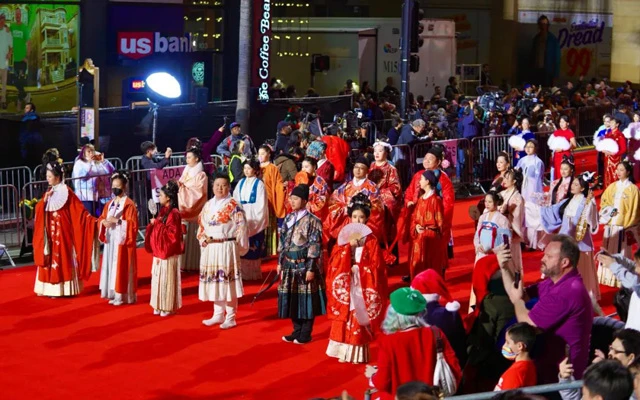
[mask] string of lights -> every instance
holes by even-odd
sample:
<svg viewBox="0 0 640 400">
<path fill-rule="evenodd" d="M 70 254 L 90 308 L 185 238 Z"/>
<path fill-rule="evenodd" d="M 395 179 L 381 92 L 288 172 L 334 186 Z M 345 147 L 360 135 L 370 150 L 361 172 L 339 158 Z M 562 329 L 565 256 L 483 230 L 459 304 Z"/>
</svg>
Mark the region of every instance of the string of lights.
<svg viewBox="0 0 640 400">
<path fill-rule="evenodd" d="M 311 7 L 309 3 L 299 3 L 287 2 L 283 3 L 272 3 L 272 7 L 306 8 L 306 16 L 295 18 L 275 18 L 270 21 L 275 32 L 271 40 L 278 43 L 273 47 L 277 49 L 275 55 L 279 57 L 310 57 L 309 46 L 309 42 L 313 39 L 309 33 L 309 17 L 311 10 L 307 7 Z"/>
</svg>

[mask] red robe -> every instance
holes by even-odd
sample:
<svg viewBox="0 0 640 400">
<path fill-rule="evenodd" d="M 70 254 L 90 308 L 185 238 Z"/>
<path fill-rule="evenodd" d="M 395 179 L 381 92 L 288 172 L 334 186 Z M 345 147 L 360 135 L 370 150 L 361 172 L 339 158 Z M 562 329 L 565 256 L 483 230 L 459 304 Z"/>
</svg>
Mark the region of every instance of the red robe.
<svg viewBox="0 0 640 400">
<path fill-rule="evenodd" d="M 129 277 L 132 276 L 132 291 L 135 293 L 137 288 L 137 261 L 136 251 L 138 228 L 138 211 L 134 202 L 127 196 L 124 205 L 124 210 L 121 219 L 127 223 L 126 230 L 126 238 L 125 243 L 119 246 L 115 287 L 115 292 L 121 294 L 125 294 L 129 293 Z M 112 199 L 105 205 L 104 210 L 98 219 L 99 235 L 99 240 L 103 243 L 107 243 L 106 228 L 101 224 L 108 217 L 108 211 L 114 199 Z M 130 271 L 134 271 L 131 276 Z M 102 268 L 106 268 L 103 264 Z"/>
<path fill-rule="evenodd" d="M 372 181 L 365 179 L 364 183 L 357 187 L 354 184 L 352 180 L 342 185 L 334 191 L 330 198 L 327 218 L 323 222 L 323 240 L 325 244 L 331 239 L 337 239 L 339 233 L 342 228 L 351 221 L 347 213 L 347 207 L 352 197 L 361 192 L 368 196 L 372 203 L 371 213 L 367 225 L 370 227 L 377 238 L 381 239 L 384 234 L 383 211 L 383 206 L 380 200 L 378 188 Z"/>
<path fill-rule="evenodd" d="M 458 383 L 460 383 L 462 373 L 455 353 L 445 335 L 436 327 L 422 327 L 398 332 L 388 335 L 380 335 L 378 342 L 379 347 L 377 364 L 378 370 L 371 380 L 380 393 L 380 399 L 393 399 L 399 385 L 412 381 L 420 381 L 430 385 L 435 385 L 433 381 L 437 357 L 436 340 L 433 329 L 438 329 L 442 340 L 444 357 Z"/>
<path fill-rule="evenodd" d="M 404 198 L 405 206 L 402 210 L 399 219 L 398 226 L 400 238 L 403 242 L 409 242 L 411 239 L 410 224 L 408 223 L 410 220 L 420 195 L 420 178 L 425 170 L 420 170 L 413 177 L 410 184 L 406 189 Z M 448 176 L 445 172 L 441 171 L 439 179 L 440 190 L 443 206 L 443 240 L 448 244 L 451 238 L 451 232 L 455 200 L 455 192 L 453 184 Z M 415 206 L 409 207 L 408 205 L 409 202 L 413 202 Z"/>
<path fill-rule="evenodd" d="M 45 194 L 45 198 L 36 204 L 33 240 L 34 262 L 38 268 L 38 280 L 50 284 L 57 284 L 73 280 L 73 268 L 77 262 L 77 276 L 79 280 L 87 280 L 90 276 L 94 259 L 94 245 L 96 241 L 96 219 L 88 213 L 78 198 L 66 185 L 65 187 L 68 192 L 68 197 L 65 204 L 55 212 L 45 211 L 45 204 L 50 191 Z M 49 255 L 44 255 L 45 243 L 45 236 L 49 249 Z"/>
<path fill-rule="evenodd" d="M 320 165 L 316 171 L 316 175 L 322 177 L 328 186 L 329 192 L 330 195 L 333 191 L 334 179 L 335 169 L 332 163 L 328 159 Z"/>
<path fill-rule="evenodd" d="M 552 151 L 552 165 L 554 169 L 554 179 L 557 179 L 560 175 L 560 170 L 564 155 L 568 157 L 572 155 L 572 150 L 558 151 L 554 152 Z M 553 134 L 554 136 L 559 137 L 563 137 L 569 142 L 576 136 L 571 129 L 561 130 L 563 129 L 557 129 Z"/>
<path fill-rule="evenodd" d="M 180 214 L 178 210 L 174 208 L 169 211 L 169 207 L 163 207 L 158 215 L 154 224 L 149 224 L 146 229 L 145 238 L 145 250 L 150 253 L 156 258 L 166 260 L 171 257 L 184 253 L 184 247 L 182 231 Z M 163 220 L 168 211 L 169 215 L 163 224 Z"/>
<path fill-rule="evenodd" d="M 334 168 L 334 182 L 343 182 L 345 178 L 345 172 L 347 160 L 350 150 L 349 145 L 341 137 L 330 135 L 325 135 L 320 138 L 327 146 L 325 153 L 328 160 L 330 161 Z"/>
<path fill-rule="evenodd" d="M 351 271 L 353 263 L 352 258 L 352 249 L 349 243 L 341 246 L 336 245 L 333 249 L 326 278 L 326 282 L 328 290 L 327 303 L 327 318 L 333 320 L 330 335 L 331 340 L 352 345 L 363 345 L 372 342 L 378 331 L 385 314 L 387 298 L 387 288 L 386 265 L 383 259 L 381 249 L 376 238 L 372 234 L 366 237 L 361 259 L 358 264 L 360 281 L 364 297 L 365 304 L 370 321 L 369 329 L 362 328 L 357 319 L 355 310 L 350 310 Z"/>
<path fill-rule="evenodd" d="M 604 188 L 605 189 L 612 183 L 618 180 L 615 172 L 618 164 L 622 161 L 622 157 L 626 154 L 627 150 L 627 141 L 623 134 L 617 129 L 614 131 L 612 131 L 606 134 L 604 138 L 607 139 L 612 139 L 618 144 L 619 150 L 615 155 L 611 156 L 605 156 L 605 165 Z"/>
<path fill-rule="evenodd" d="M 412 240 L 409 253 L 409 263 L 410 275 L 412 279 L 421 272 L 427 269 L 433 269 L 441 275 L 445 270 L 447 259 L 447 243 L 444 239 L 442 234 L 443 224 L 443 209 L 442 200 L 434 193 L 425 200 L 422 196 L 418 200 L 410 224 L 410 229 Z M 426 229 L 420 235 L 416 230 L 417 224 Z"/>
</svg>

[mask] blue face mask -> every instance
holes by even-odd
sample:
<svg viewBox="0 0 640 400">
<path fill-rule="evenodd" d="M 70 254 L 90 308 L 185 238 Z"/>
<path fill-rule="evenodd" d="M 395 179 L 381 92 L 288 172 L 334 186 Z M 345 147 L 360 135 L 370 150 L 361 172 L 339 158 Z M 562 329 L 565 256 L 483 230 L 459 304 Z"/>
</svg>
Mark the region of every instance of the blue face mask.
<svg viewBox="0 0 640 400">
<path fill-rule="evenodd" d="M 502 354 L 504 358 L 511 361 L 515 360 L 518 354 L 513 352 L 511 348 L 509 348 L 505 343 L 502 348 Z"/>
</svg>

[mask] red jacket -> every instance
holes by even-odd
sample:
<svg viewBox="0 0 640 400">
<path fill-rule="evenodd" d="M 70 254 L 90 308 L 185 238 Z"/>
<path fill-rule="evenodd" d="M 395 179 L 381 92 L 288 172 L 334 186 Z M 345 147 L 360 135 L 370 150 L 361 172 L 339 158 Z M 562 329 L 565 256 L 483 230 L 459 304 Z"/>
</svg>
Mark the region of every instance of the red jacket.
<svg viewBox="0 0 640 400">
<path fill-rule="evenodd" d="M 379 348 L 377 365 L 378 371 L 372 378 L 373 383 L 380 393 L 382 399 L 393 399 L 398 386 L 411 381 L 421 381 L 432 386 L 437 356 L 436 343 L 432 329 L 440 329 L 435 327 L 423 327 L 399 332 L 389 335 L 381 335 L 378 341 Z M 444 334 L 440 331 L 444 347 L 444 356 L 447 363 L 450 367 L 458 383 L 460 382 L 462 373 L 456 355 Z"/>
</svg>

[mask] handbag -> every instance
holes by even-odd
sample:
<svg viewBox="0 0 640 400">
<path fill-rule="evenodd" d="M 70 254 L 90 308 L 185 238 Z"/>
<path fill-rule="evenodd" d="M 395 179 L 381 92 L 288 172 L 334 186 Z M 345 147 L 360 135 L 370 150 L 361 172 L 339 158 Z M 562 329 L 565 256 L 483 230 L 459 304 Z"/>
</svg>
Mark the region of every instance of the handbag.
<svg viewBox="0 0 640 400">
<path fill-rule="evenodd" d="M 441 393 L 444 397 L 453 396 L 457 390 L 457 383 L 454 375 L 444 356 L 444 347 L 439 328 L 430 327 L 436 339 L 437 356 L 433 380 L 434 384 L 440 388 Z"/>
</svg>

